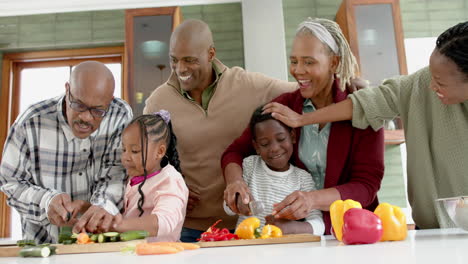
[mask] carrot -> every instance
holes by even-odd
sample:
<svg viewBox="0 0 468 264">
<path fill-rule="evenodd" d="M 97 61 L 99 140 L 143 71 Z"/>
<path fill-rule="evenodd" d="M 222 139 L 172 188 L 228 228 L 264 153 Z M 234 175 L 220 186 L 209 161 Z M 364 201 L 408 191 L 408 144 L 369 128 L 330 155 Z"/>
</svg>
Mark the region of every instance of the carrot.
<svg viewBox="0 0 468 264">
<path fill-rule="evenodd" d="M 159 245 L 175 246 L 181 247 L 185 250 L 192 250 L 200 248 L 200 246 L 194 243 L 173 242 L 172 242 L 151 242 L 153 243 L 148 243 L 154 245 Z"/>
<path fill-rule="evenodd" d="M 77 238 L 77 244 L 86 244 L 90 242 L 90 238 L 87 233 L 82 232 L 84 233 L 80 233 Z"/>
<path fill-rule="evenodd" d="M 136 254 L 139 255 L 152 255 L 167 254 L 171 254 L 179 252 L 177 248 L 170 246 L 156 245 L 152 245 L 148 243 L 141 243 L 136 245 Z"/>
</svg>

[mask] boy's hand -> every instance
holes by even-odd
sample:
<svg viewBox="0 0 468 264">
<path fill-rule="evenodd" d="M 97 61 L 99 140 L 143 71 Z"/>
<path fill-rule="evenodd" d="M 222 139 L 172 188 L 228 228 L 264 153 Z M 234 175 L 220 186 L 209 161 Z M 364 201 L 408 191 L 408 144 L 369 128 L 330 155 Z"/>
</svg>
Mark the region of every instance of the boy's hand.
<svg viewBox="0 0 468 264">
<path fill-rule="evenodd" d="M 267 224 L 275 225 L 281 229 L 283 234 L 288 234 L 309 233 L 313 233 L 313 230 L 311 225 L 307 222 L 302 222 L 293 220 L 283 219 L 279 219 L 275 217 L 272 215 L 267 215 L 265 218 Z"/>
<path fill-rule="evenodd" d="M 305 218 L 313 208 L 312 209 L 310 205 L 312 204 L 309 197 L 309 192 L 299 191 L 295 191 L 289 195 L 282 201 L 280 203 L 274 204 L 272 215 L 278 218 L 294 220 Z"/>
</svg>

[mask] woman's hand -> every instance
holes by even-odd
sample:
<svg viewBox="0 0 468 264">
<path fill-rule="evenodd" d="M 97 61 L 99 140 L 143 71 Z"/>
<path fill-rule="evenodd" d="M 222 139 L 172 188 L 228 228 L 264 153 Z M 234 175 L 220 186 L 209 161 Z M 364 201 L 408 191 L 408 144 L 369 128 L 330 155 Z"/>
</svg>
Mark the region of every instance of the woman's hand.
<svg viewBox="0 0 468 264">
<path fill-rule="evenodd" d="M 299 114 L 295 112 L 288 107 L 282 104 L 276 102 L 272 102 L 267 104 L 263 107 L 263 114 L 271 113 L 274 118 L 293 128 L 299 127 L 303 126 L 302 121 L 302 115 Z"/>
<path fill-rule="evenodd" d="M 248 208 L 248 203 L 250 202 L 250 198 L 251 194 L 249 189 L 245 181 L 241 180 L 237 180 L 228 184 L 224 192 L 224 199 L 231 210 L 236 214 L 249 215 L 250 210 L 246 211 L 246 208 Z M 238 207 L 238 203 L 244 204 L 245 206 Z"/>
<path fill-rule="evenodd" d="M 310 211 L 314 209 L 313 206 L 314 203 L 311 200 L 310 196 L 310 192 L 299 191 L 295 191 L 289 195 L 282 201 L 280 203 L 274 204 L 272 215 L 276 218 L 280 218 L 284 219 L 295 220 L 301 219 L 307 217 Z"/>
</svg>

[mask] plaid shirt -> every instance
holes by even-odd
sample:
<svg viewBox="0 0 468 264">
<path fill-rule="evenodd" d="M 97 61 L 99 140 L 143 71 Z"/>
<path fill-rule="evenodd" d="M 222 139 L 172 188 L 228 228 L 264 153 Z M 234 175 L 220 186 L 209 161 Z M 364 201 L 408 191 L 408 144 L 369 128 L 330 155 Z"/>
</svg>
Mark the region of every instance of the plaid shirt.
<svg viewBox="0 0 468 264">
<path fill-rule="evenodd" d="M 106 115 L 101 122 L 100 127 L 87 138 L 81 139 L 75 137 L 62 112 L 64 101 L 64 96 L 54 98 L 40 102 L 29 107 L 15 122 L 11 128 L 4 147 L 3 157 L 0 168 L 0 189 L 8 196 L 8 204 L 21 214 L 23 235 L 24 239 L 34 239 L 37 243 L 57 242 L 58 234 L 58 228 L 50 223 L 47 216 L 47 212 L 51 199 L 61 193 L 68 193 L 73 200 L 83 200 L 102 207 L 112 214 L 118 213 L 122 205 L 124 185 L 126 178 L 124 169 L 121 164 L 121 134 L 124 127 L 132 119 L 132 111 L 128 104 L 122 100 L 117 98 L 113 100 Z"/>
</svg>

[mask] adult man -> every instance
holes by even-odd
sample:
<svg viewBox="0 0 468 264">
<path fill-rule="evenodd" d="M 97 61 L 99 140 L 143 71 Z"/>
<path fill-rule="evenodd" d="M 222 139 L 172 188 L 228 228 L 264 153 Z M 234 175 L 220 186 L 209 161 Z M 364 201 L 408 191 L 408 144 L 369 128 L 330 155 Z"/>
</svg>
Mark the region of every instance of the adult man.
<svg viewBox="0 0 468 264">
<path fill-rule="evenodd" d="M 231 229 L 235 226 L 236 218 L 225 215 L 222 205 L 225 185 L 220 165 L 221 154 L 232 141 L 239 136 L 247 125 L 251 115 L 256 108 L 283 93 L 297 89 L 297 84 L 273 79 L 258 73 L 250 73 L 238 67 L 228 68 L 215 58 L 216 54 L 210 29 L 207 24 L 199 20 L 186 20 L 176 28 L 171 37 L 170 44 L 170 55 L 172 74 L 167 82 L 156 89 L 146 101 L 145 113 L 151 113 L 161 109 L 166 109 L 171 113 L 173 128 L 178 140 L 177 147 L 181 162 L 181 167 L 190 191 L 186 218 L 180 240 L 187 242 L 192 242 L 199 238 L 201 233 L 217 220 L 222 218 L 220 225 Z"/>
<path fill-rule="evenodd" d="M 131 108 L 124 101 L 113 97 L 114 87 L 114 79 L 109 69 L 102 63 L 91 61 L 78 64 L 71 74 L 70 81 L 65 84 L 65 95 L 40 102 L 29 107 L 15 122 L 11 128 L 4 149 L 2 162 L 0 168 L 0 189 L 8 196 L 8 204 L 21 214 L 24 239 L 34 239 L 38 243 L 57 242 L 58 226 L 73 225 L 75 233 L 85 229 L 92 232 L 98 228 L 107 229 L 110 225 L 121 204 L 125 177 L 124 170 L 120 163 L 120 135 L 124 127 L 132 118 Z M 78 221 L 77 214 L 83 214 Z"/>
</svg>

